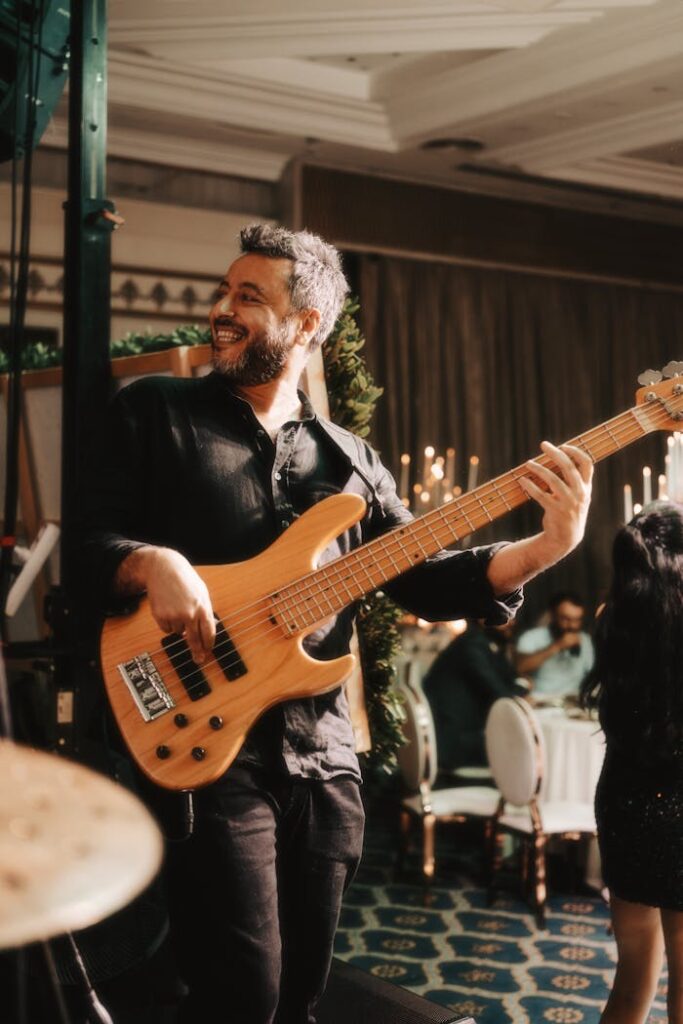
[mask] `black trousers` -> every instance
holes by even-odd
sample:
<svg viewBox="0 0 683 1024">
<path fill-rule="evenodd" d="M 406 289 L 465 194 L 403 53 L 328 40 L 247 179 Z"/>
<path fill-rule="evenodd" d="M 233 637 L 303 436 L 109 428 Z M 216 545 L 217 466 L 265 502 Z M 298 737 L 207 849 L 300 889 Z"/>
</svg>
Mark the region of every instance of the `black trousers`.
<svg viewBox="0 0 683 1024">
<path fill-rule="evenodd" d="M 166 862 L 172 935 L 180 970 L 190 991 L 180 1020 L 194 1024 L 315 1024 L 314 1007 L 324 991 L 329 971 L 342 897 L 357 867 L 362 849 L 364 814 L 357 782 L 348 776 L 323 782 L 234 767 L 217 783 L 195 794 L 195 832 L 189 840 L 170 844 Z"/>
</svg>

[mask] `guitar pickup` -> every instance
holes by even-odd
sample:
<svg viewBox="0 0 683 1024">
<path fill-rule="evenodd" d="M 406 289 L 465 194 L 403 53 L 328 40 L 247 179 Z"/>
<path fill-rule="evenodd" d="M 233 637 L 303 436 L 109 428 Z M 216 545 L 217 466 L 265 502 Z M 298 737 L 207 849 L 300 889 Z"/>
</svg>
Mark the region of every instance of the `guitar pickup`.
<svg viewBox="0 0 683 1024">
<path fill-rule="evenodd" d="M 192 657 L 186 640 L 178 634 L 173 633 L 163 637 L 161 643 L 165 652 L 183 685 L 191 701 L 197 701 L 211 692 L 211 688 L 204 674 Z"/>
<path fill-rule="evenodd" d="M 216 639 L 213 649 L 214 656 L 227 679 L 232 681 L 247 674 L 247 668 L 237 651 L 229 635 L 222 622 L 216 616 Z"/>
</svg>

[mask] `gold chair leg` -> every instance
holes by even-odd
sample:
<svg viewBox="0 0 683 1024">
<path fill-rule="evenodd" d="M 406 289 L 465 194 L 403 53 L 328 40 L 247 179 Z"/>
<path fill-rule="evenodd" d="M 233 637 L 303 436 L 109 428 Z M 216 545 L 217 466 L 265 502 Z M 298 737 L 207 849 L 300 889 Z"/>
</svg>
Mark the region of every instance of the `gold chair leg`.
<svg viewBox="0 0 683 1024">
<path fill-rule="evenodd" d="M 402 872 L 404 868 L 406 855 L 408 852 L 410 844 L 412 817 L 408 810 L 402 809 L 400 815 L 400 836 L 397 863 L 397 871 Z"/>
<path fill-rule="evenodd" d="M 423 874 L 425 882 L 431 882 L 433 878 L 435 870 L 435 829 L 436 819 L 433 814 L 426 814 L 423 818 Z"/>
<path fill-rule="evenodd" d="M 545 910 L 547 894 L 546 879 L 546 835 L 541 831 L 535 833 L 533 843 L 534 887 L 534 905 L 536 920 L 539 928 L 545 928 Z"/>
<path fill-rule="evenodd" d="M 504 834 L 497 831 L 497 822 L 493 826 L 491 835 L 488 859 L 487 902 L 487 906 L 491 906 L 495 900 L 497 876 L 502 863 L 504 840 Z"/>
</svg>

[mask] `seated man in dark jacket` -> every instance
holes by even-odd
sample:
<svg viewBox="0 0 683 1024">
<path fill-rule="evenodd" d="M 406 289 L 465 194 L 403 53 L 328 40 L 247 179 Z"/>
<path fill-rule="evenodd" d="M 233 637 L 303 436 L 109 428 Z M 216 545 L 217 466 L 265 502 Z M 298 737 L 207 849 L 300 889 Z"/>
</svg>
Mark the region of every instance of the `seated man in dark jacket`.
<svg viewBox="0 0 683 1024">
<path fill-rule="evenodd" d="M 446 775 L 465 765 L 485 766 L 487 762 L 484 740 L 484 727 L 490 708 L 497 698 L 527 693 L 525 687 L 517 680 L 515 668 L 507 653 L 514 629 L 513 621 L 499 626 L 487 626 L 470 619 L 467 630 L 458 636 L 438 655 L 424 678 L 423 688 L 432 709 L 436 730 L 438 766 L 441 774 Z"/>
</svg>

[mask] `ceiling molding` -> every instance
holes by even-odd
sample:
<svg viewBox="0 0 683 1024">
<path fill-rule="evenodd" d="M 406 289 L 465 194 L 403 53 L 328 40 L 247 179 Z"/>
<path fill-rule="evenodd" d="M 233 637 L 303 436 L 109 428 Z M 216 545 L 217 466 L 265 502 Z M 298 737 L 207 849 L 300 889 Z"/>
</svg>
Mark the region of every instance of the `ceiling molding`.
<svg viewBox="0 0 683 1024">
<path fill-rule="evenodd" d="M 665 142 L 683 133 L 683 99 L 619 117 L 551 134 L 524 142 L 487 151 L 486 157 L 499 163 L 517 165 L 535 173 L 552 172 L 568 164 L 573 164 Z"/>
<path fill-rule="evenodd" d="M 557 169 L 556 174 L 560 174 L 563 180 L 579 182 L 596 186 L 623 189 L 636 193 L 659 196 L 669 199 L 683 200 L 683 174 L 679 168 L 666 166 L 648 161 L 625 157 L 608 157 L 597 160 L 587 161 L 574 165 L 567 165 Z"/>
<path fill-rule="evenodd" d="M 246 178 L 272 182 L 278 181 L 286 164 L 293 154 L 236 146 L 225 140 L 212 142 L 208 137 L 202 140 L 164 133 L 122 128 L 109 124 L 107 136 L 107 151 L 109 156 Z M 49 130 L 42 136 L 41 145 L 49 148 L 68 149 L 68 122 L 56 117 L 50 123 Z"/>
<path fill-rule="evenodd" d="M 315 136 L 337 142 L 390 152 L 396 149 L 383 107 L 378 104 L 288 88 L 237 76 L 213 74 L 208 70 L 169 66 L 162 62 L 131 55 L 112 54 L 109 64 L 109 94 L 111 103 L 165 112 L 172 110 L 179 115 L 195 117 L 225 125 L 249 125 L 252 129 L 279 134 L 286 132 L 301 138 Z"/>
<path fill-rule="evenodd" d="M 265 15 L 258 8 L 244 13 L 227 13 L 221 4 L 174 4 L 175 17 L 169 17 L 168 3 L 150 5 L 149 0 L 144 5 L 144 17 L 137 17 L 140 7 L 129 6 L 128 16 L 112 16 L 108 38 L 112 48 L 126 46 L 169 58 L 191 59 L 196 51 L 209 60 L 269 56 L 319 56 L 352 53 L 388 53 L 399 51 L 490 49 L 526 46 L 553 31 L 591 21 L 603 14 L 604 4 L 597 0 L 587 5 L 574 3 L 567 7 L 509 11 L 479 2 L 424 3 L 367 8 L 352 3 L 330 10 L 299 8 L 290 1 L 285 11 L 281 6 Z"/>
<path fill-rule="evenodd" d="M 247 60 L 216 62 L 207 61 L 203 63 L 217 73 L 230 75 L 237 78 L 265 82 L 307 92 L 322 93 L 360 101 L 371 101 L 374 74 L 351 66 L 344 68 L 304 59 L 284 58 L 268 58 L 258 61 Z"/>
<path fill-rule="evenodd" d="M 621 75 L 641 72 L 643 67 L 653 67 L 664 61 L 680 61 L 683 50 L 683 4 L 678 0 L 666 0 L 656 6 L 619 13 L 619 20 L 607 15 L 587 28 L 560 33 L 521 52 L 506 52 L 424 80 L 390 100 L 388 109 L 394 134 L 405 145 L 415 144 L 446 124 L 455 128 L 475 121 L 480 127 L 483 119 L 522 107 L 526 110 L 546 107 L 554 96 L 595 91 L 598 84 Z"/>
</svg>

